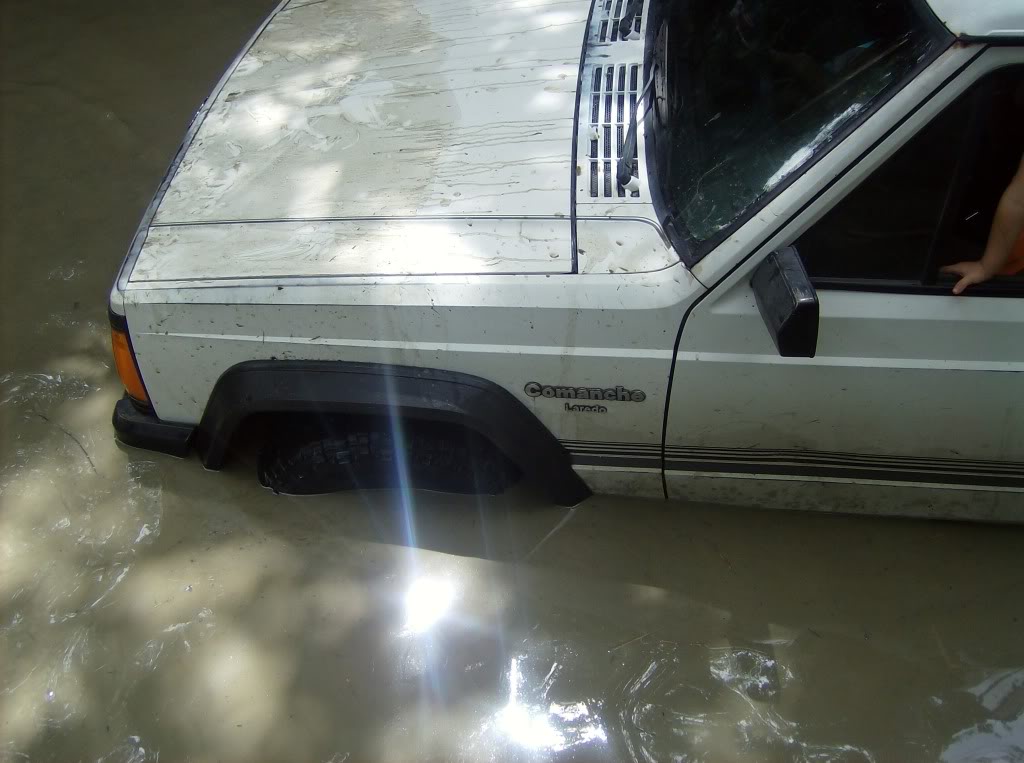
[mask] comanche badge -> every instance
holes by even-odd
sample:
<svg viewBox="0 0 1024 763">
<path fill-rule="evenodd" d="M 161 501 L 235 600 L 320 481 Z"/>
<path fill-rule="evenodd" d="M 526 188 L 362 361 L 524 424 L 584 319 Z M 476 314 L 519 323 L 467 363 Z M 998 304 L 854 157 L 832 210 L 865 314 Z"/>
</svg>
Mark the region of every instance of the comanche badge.
<svg viewBox="0 0 1024 763">
<path fill-rule="evenodd" d="M 539 397 L 559 399 L 629 402 L 643 403 L 646 399 L 646 393 L 640 389 L 632 390 L 619 386 L 606 388 L 545 385 L 532 381 L 525 385 L 524 390 L 527 395 L 534 398 Z"/>
</svg>

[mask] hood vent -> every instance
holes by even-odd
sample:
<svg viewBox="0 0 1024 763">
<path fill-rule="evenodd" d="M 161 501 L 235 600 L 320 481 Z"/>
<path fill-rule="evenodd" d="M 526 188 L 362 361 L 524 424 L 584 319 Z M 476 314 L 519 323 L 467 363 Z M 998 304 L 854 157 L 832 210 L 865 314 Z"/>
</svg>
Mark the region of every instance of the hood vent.
<svg viewBox="0 0 1024 763">
<path fill-rule="evenodd" d="M 629 0 L 597 0 L 596 10 L 599 19 L 598 34 L 598 43 L 616 42 L 621 40 L 618 27 L 621 18 L 626 9 Z M 639 34 L 641 30 L 643 7 L 642 2 L 636 12 L 633 24 L 635 32 Z"/>
<path fill-rule="evenodd" d="M 640 191 L 628 192 L 617 184 L 616 171 L 627 129 L 629 110 L 636 108 L 641 67 L 636 63 L 593 67 L 592 74 L 592 84 L 589 108 L 590 126 L 590 137 L 588 154 L 590 166 L 590 196 L 594 198 L 639 198 Z M 634 175 L 638 176 L 638 162 L 634 162 Z"/>
</svg>

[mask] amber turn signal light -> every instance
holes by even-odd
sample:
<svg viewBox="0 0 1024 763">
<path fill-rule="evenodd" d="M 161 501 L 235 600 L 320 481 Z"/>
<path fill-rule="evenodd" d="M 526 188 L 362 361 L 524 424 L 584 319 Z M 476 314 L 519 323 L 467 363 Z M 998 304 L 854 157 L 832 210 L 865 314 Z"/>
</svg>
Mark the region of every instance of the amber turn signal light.
<svg viewBox="0 0 1024 763">
<path fill-rule="evenodd" d="M 136 401 L 149 406 L 148 397 L 136 364 L 130 342 L 126 332 L 115 327 L 111 328 L 113 354 L 116 366 L 120 379 L 128 395 Z"/>
</svg>

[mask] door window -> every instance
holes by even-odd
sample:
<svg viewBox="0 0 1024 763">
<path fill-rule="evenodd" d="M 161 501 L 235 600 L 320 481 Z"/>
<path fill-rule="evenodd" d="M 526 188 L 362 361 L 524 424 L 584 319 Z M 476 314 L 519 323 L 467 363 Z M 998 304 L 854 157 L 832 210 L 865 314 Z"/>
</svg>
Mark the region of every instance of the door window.
<svg viewBox="0 0 1024 763">
<path fill-rule="evenodd" d="M 1024 150 L 1024 65 L 999 70 L 982 79 L 934 119 L 800 238 L 795 244 L 816 287 L 948 293 L 955 278 L 938 273 L 942 265 L 981 257 L 998 201 L 1018 167 Z M 1024 294 L 1024 272 L 971 287 L 965 294 L 995 295 L 1001 293 Z"/>
</svg>

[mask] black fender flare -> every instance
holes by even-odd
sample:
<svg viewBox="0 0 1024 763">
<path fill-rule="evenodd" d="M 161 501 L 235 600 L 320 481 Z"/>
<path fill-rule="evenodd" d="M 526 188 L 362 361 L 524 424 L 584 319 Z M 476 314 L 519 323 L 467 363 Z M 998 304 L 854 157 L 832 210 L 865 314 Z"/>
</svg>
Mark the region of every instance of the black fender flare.
<svg viewBox="0 0 1024 763">
<path fill-rule="evenodd" d="M 486 437 L 557 504 L 572 507 L 592 494 L 572 468 L 570 456 L 557 439 L 524 404 L 499 385 L 479 377 L 454 371 L 342 361 L 269 360 L 244 362 L 231 367 L 217 380 L 193 440 L 206 468 L 217 470 L 223 465 L 230 440 L 238 425 L 249 415 L 261 413 L 344 413 L 404 417 L 461 424 Z"/>
</svg>

